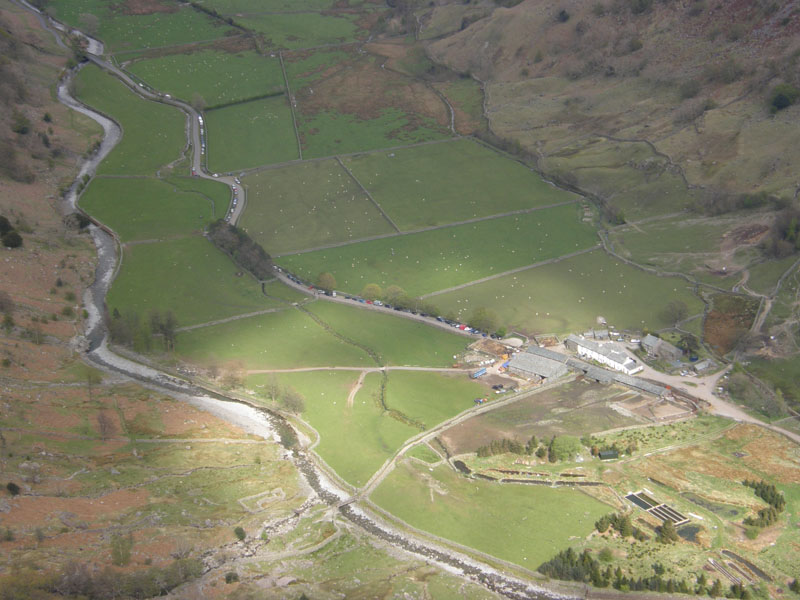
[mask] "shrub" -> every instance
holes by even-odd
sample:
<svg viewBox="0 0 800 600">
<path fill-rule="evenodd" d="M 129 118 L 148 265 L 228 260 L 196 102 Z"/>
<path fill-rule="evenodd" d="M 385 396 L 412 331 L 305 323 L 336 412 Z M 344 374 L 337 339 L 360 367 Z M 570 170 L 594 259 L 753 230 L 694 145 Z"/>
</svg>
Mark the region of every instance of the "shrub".
<svg viewBox="0 0 800 600">
<path fill-rule="evenodd" d="M 246 534 L 244 530 L 241 526 L 237 526 L 234 530 L 235 535 L 239 541 L 244 541 L 245 537 L 246 539 Z"/>
<path fill-rule="evenodd" d="M 696 96 L 699 92 L 701 88 L 699 81 L 693 79 L 685 81 L 681 84 L 679 89 L 681 98 L 686 99 L 692 98 Z"/>
<path fill-rule="evenodd" d="M 14 229 L 7 217 L 0 215 L 0 235 L 2 235 Z"/>
<path fill-rule="evenodd" d="M 239 581 L 239 577 L 237 573 L 233 571 L 230 571 L 225 574 L 225 582 L 228 584 Z"/>
<path fill-rule="evenodd" d="M 564 9 L 563 9 L 558 12 L 558 13 L 556 17 L 557 21 L 563 23 L 567 22 L 570 18 L 570 14 Z"/>
<path fill-rule="evenodd" d="M 2 235 L 2 242 L 5 247 L 12 248 L 16 248 L 21 246 L 23 242 L 22 238 L 18 232 L 14 230 L 12 230 Z"/>
<path fill-rule="evenodd" d="M 11 495 L 14 496 L 18 495 L 21 491 L 19 486 L 15 483 L 13 482 L 9 482 L 6 487 L 6 488 Z"/>
<path fill-rule="evenodd" d="M 770 110 L 774 113 L 789 107 L 790 106 L 795 103 L 800 95 L 800 89 L 794 87 L 788 84 L 779 84 L 772 91 L 770 102 Z"/>
</svg>

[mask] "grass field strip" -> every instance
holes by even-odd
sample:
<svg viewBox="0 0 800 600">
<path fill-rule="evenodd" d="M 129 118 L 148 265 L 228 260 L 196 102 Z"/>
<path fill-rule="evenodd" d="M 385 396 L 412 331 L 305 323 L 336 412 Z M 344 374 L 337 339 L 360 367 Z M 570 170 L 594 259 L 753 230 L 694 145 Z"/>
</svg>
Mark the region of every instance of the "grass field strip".
<svg viewBox="0 0 800 600">
<path fill-rule="evenodd" d="M 270 313 L 279 312 L 289 309 L 287 308 L 274 308 L 257 311 L 234 316 L 226 318 L 188 326 L 176 328 L 177 332 L 185 331 L 212 326 L 237 320 Z"/>
<path fill-rule="evenodd" d="M 390 225 L 400 234 L 401 230 L 375 199 L 367 189 L 356 177 L 352 172 L 341 160 L 338 156 L 334 159 L 364 193 L 379 211 Z"/>
<path fill-rule="evenodd" d="M 265 171 L 282 168 L 298 164 L 298 163 L 321 162 L 337 159 L 376 153 L 382 153 L 428 145 L 448 143 L 461 139 L 466 136 L 455 137 L 417 142 L 409 144 L 393 146 L 372 150 L 341 153 L 326 156 L 280 162 L 239 170 L 240 176 L 244 177 Z"/>
<path fill-rule="evenodd" d="M 484 221 L 499 219 L 511 216 L 531 213 L 542 210 L 556 208 L 562 206 L 576 203 L 577 199 L 564 202 L 518 210 L 444 224 L 387 234 L 381 234 L 348 241 L 332 243 L 327 245 L 279 254 L 272 255 L 276 258 L 295 255 L 316 251 L 351 245 L 380 239 L 405 236 L 471 224 Z M 538 266 L 548 264 L 548 260 L 523 267 L 464 284 L 462 286 L 435 292 L 429 295 L 441 293 L 483 281 L 493 279 L 502 275 L 516 272 Z M 586 252 L 600 248 L 599 244 L 591 248 L 550 260 L 549 262 L 565 259 Z M 375 203 L 382 213 L 384 212 L 377 203 Z M 395 224 L 389 220 L 393 226 Z"/>
<path fill-rule="evenodd" d="M 500 273 L 495 274 L 476 280 L 420 296 L 420 298 L 429 298 L 437 295 L 462 289 L 502 277 L 507 275 L 521 272 L 535 268 L 555 263 L 600 249 L 602 245 L 598 244 L 595 246 L 539 262 Z"/>
<path fill-rule="evenodd" d="M 187 43 L 171 44 L 159 46 L 152 46 L 115 52 L 111 53 L 113 58 L 116 63 L 116 57 L 128 54 L 136 54 L 153 50 L 174 49 L 178 49 L 186 47 L 190 47 L 198 45 L 209 44 L 220 41 L 221 38 L 213 38 L 209 39 L 193 41 Z M 245 34 L 241 34 L 235 37 L 249 37 Z"/>
<path fill-rule="evenodd" d="M 294 107 L 295 107 L 295 100 L 291 90 L 285 68 L 282 51 L 278 51 L 278 55 L 282 73 L 284 79 L 285 87 L 291 113 L 293 126 L 297 143 L 299 160 L 303 161 L 302 151 L 302 147 L 298 130 Z"/>
</svg>

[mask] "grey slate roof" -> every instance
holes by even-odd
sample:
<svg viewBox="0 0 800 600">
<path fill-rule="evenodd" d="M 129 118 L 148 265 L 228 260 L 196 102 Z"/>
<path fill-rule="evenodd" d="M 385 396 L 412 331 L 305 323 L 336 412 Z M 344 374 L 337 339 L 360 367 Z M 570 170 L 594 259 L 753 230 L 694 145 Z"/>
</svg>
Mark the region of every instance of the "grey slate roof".
<svg viewBox="0 0 800 600">
<path fill-rule="evenodd" d="M 524 352 L 513 355 L 508 368 L 527 374 L 531 374 L 546 378 L 556 378 L 565 375 L 568 371 L 567 366 L 561 361 L 554 360 L 547 357 L 528 352 Z"/>
</svg>

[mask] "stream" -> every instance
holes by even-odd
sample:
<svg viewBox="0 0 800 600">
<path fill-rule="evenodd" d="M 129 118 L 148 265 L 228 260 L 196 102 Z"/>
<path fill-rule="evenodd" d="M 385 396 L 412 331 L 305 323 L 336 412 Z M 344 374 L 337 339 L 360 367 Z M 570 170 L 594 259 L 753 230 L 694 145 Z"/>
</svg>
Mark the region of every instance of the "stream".
<svg viewBox="0 0 800 600">
<path fill-rule="evenodd" d="M 191 404 L 247 431 L 279 443 L 278 426 L 291 426 L 279 415 L 203 388 L 190 382 L 115 354 L 108 346 L 108 331 L 105 324 L 105 297 L 116 274 L 118 262 L 118 243 L 108 232 L 93 224 L 88 227 L 97 251 L 97 263 L 94 282 L 84 293 L 83 302 L 88 315 L 83 338 L 76 339 L 75 346 L 84 352 L 86 362 L 104 371 L 128 377 L 147 387 Z M 491 590 L 514 600 L 572 598 L 577 596 L 560 594 L 505 573 L 458 552 L 393 528 L 363 508 L 354 504 L 341 505 L 352 495 L 328 477 L 317 465 L 311 453 L 296 447 L 285 449 L 285 457 L 292 461 L 311 490 L 323 503 L 338 507 L 339 514 L 356 526 L 394 548 L 402 549 L 449 572 L 463 576 Z M 122 138 L 122 128 L 111 119 L 87 107 L 71 95 L 70 84 L 82 65 L 70 71 L 58 84 L 58 98 L 62 103 L 94 120 L 103 127 L 104 135 L 100 148 L 82 163 L 77 177 L 64 197 L 64 212 L 75 212 L 82 181 L 86 175 L 93 176 L 98 166 Z M 44 27 L 59 37 L 53 29 L 80 35 L 43 15 L 23 0 L 18 3 L 36 13 Z M 104 48 L 100 42 L 89 38 L 89 52 L 102 54 Z"/>
</svg>

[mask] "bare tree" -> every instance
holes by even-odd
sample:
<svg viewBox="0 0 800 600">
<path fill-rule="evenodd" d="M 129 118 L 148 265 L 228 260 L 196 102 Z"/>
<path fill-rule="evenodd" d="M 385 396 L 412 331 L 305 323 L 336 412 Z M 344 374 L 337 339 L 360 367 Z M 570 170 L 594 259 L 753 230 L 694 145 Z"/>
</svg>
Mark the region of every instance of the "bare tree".
<svg viewBox="0 0 800 600">
<path fill-rule="evenodd" d="M 116 427 L 113 420 L 105 411 L 101 410 L 97 416 L 98 431 L 102 440 L 106 440 L 116 432 Z"/>
</svg>

